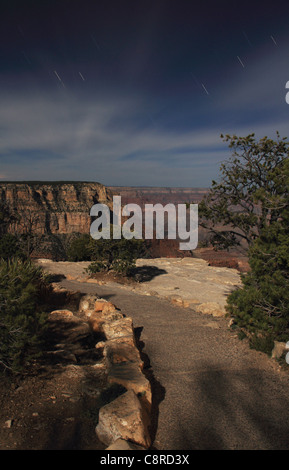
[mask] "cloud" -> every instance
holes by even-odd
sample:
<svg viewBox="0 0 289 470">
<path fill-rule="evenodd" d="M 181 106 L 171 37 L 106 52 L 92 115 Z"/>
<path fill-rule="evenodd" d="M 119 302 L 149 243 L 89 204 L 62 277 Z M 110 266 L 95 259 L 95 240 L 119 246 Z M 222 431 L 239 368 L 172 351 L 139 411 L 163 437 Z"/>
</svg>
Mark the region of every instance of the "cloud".
<svg viewBox="0 0 289 470">
<path fill-rule="evenodd" d="M 215 91 L 218 101 L 218 105 L 225 114 L 228 111 L 236 113 L 236 116 L 255 119 L 257 115 L 261 121 L 267 118 L 274 113 L 286 112 L 289 108 L 286 108 L 285 97 L 285 83 L 289 80 L 288 57 L 288 34 L 278 39 L 278 46 L 275 46 L 268 35 L 268 41 L 257 48 L 253 48 L 249 51 L 245 61 L 245 68 L 241 68 L 236 59 L 235 63 L 231 62 L 230 67 L 224 70 L 223 79 L 216 84 Z"/>
<path fill-rule="evenodd" d="M 198 109 L 193 110 L 191 118 L 187 107 L 184 111 L 186 122 L 185 127 L 168 125 L 164 113 L 154 122 L 148 118 L 152 109 L 157 109 L 160 104 L 155 96 L 148 96 L 131 93 L 127 95 L 123 93 L 99 90 L 93 94 L 74 93 L 66 89 L 53 92 L 36 91 L 32 94 L 18 92 L 10 95 L 1 96 L 0 121 L 0 161 L 3 174 L 12 179 L 71 179 L 100 181 L 108 185 L 139 185 L 208 186 L 217 175 L 220 164 L 229 154 L 227 147 L 220 138 L 221 133 L 235 134 L 244 136 L 254 132 L 260 137 L 267 135 L 274 138 L 276 129 L 280 131 L 281 136 L 286 136 L 288 124 L 274 112 L 264 123 L 260 120 L 247 122 L 241 119 L 229 119 L 238 114 L 238 102 L 242 111 L 246 89 L 248 100 L 252 100 L 254 109 L 258 109 L 265 87 L 264 83 L 262 93 L 256 97 L 251 86 L 252 71 L 240 88 L 238 97 L 233 92 L 233 86 L 227 91 L 233 98 L 225 95 L 220 112 L 209 103 L 201 111 L 203 117 L 207 111 L 208 119 L 198 122 Z M 170 122 L 181 119 L 177 111 L 171 112 L 168 117 Z M 246 110 L 250 112 L 249 103 Z M 211 113 L 215 113 L 212 119 Z"/>
</svg>

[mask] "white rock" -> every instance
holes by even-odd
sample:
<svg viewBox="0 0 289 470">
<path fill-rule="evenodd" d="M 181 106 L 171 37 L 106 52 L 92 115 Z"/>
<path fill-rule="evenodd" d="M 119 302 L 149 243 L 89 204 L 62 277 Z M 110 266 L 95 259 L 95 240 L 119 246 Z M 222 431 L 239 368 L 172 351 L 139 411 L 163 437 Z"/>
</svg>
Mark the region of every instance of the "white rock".
<svg viewBox="0 0 289 470">
<path fill-rule="evenodd" d="M 143 447 L 148 448 L 151 442 L 148 430 L 148 419 L 142 407 L 140 402 L 135 393 L 131 390 L 128 391 L 100 409 L 99 414 L 99 421 L 96 427 L 96 433 L 101 442 L 108 446 L 109 446 L 119 439 L 129 440 Z"/>
<path fill-rule="evenodd" d="M 215 317 L 219 317 L 223 316 L 227 313 L 226 312 L 225 308 L 218 303 L 216 302 L 205 302 L 195 307 L 195 311 L 205 314 L 209 314 Z"/>
<path fill-rule="evenodd" d="M 274 341 L 274 347 L 272 351 L 271 357 L 274 359 L 278 359 L 287 351 L 287 347 L 285 342 L 282 342 Z"/>
</svg>

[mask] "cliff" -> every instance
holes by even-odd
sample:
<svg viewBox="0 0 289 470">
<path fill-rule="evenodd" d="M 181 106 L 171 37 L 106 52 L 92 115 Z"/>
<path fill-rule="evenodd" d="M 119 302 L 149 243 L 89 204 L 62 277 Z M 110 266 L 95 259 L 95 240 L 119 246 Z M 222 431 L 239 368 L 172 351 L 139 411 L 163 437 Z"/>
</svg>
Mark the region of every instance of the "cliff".
<svg viewBox="0 0 289 470">
<path fill-rule="evenodd" d="M 164 205 L 168 203 L 178 204 L 185 203 L 199 203 L 208 191 L 208 188 L 184 188 L 162 187 L 131 187 L 112 186 L 108 188 L 122 196 L 122 204 L 135 203 L 140 205 L 148 203 L 157 204 L 155 203 L 160 203 Z"/>
<path fill-rule="evenodd" d="M 102 203 L 107 204 L 111 209 L 113 192 L 100 183 L 88 182 L 3 182 L 0 185 L 0 196 L 2 204 L 4 203 L 12 213 L 17 214 L 17 220 L 10 226 L 9 231 L 21 233 L 27 231 L 29 224 L 35 233 L 44 234 L 55 234 L 88 233 L 91 224 L 90 211 L 93 204 L 98 203 Z"/>
</svg>

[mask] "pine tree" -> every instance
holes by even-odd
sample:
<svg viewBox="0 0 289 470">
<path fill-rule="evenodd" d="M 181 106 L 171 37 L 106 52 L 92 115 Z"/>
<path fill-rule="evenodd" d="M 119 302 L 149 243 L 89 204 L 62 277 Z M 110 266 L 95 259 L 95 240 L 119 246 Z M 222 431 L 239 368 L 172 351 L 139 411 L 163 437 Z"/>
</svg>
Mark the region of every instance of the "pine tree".
<svg viewBox="0 0 289 470">
<path fill-rule="evenodd" d="M 270 177 L 274 184 L 275 190 L 273 194 L 269 194 L 261 187 L 258 195 L 269 214 L 267 222 L 262 229 L 259 236 L 251 246 L 249 250 L 249 256 L 250 270 L 247 274 L 242 276 L 243 286 L 231 294 L 228 299 L 228 312 L 234 317 L 235 325 L 245 333 L 250 339 L 251 345 L 267 352 L 271 351 L 274 340 L 288 341 L 289 337 L 289 160 L 288 158 L 270 173 Z"/>
<path fill-rule="evenodd" d="M 7 370 L 13 372 L 17 372 L 22 370 L 30 364 L 32 360 L 39 356 L 42 350 L 47 317 L 45 313 L 41 312 L 38 307 L 40 291 L 45 279 L 41 269 L 36 267 L 29 261 L 25 261 L 15 258 L 7 261 L 1 260 L 0 263 L 0 365 L 2 370 Z"/>
<path fill-rule="evenodd" d="M 278 132 L 276 141 L 265 137 L 256 142 L 254 134 L 244 137 L 240 137 L 227 135 L 224 139 L 232 150 L 232 156 L 221 165 L 221 177 L 219 182 L 213 181 L 209 192 L 199 206 L 199 225 L 208 230 L 211 244 L 217 249 L 226 249 L 242 245 L 246 250 L 257 239 L 269 220 L 278 217 L 279 210 L 280 182 L 277 176 L 284 162 L 288 159 L 289 151 L 289 142 L 285 139 L 281 139 Z"/>
</svg>

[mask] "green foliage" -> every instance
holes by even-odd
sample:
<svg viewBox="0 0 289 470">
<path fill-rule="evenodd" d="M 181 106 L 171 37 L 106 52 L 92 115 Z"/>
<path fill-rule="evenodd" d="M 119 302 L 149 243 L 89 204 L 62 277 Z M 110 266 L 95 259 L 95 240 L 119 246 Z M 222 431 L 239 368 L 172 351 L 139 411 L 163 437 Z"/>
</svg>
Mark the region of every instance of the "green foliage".
<svg viewBox="0 0 289 470">
<path fill-rule="evenodd" d="M 72 241 L 67 251 L 67 256 L 69 261 L 77 262 L 78 261 L 90 261 L 91 259 L 90 240 L 91 236 L 87 234 L 83 234 L 77 238 Z"/>
<path fill-rule="evenodd" d="M 15 258 L 7 261 L 1 260 L 0 263 L 0 365 L 2 370 L 8 370 L 14 373 L 21 371 L 31 363 L 31 361 L 40 355 L 43 345 L 43 335 L 45 330 L 47 317 L 46 314 L 39 311 L 39 299 L 41 290 L 46 281 L 45 277 L 41 269 L 35 266 L 29 261 L 25 261 Z"/>
<path fill-rule="evenodd" d="M 93 261 L 86 269 L 87 272 L 91 274 L 95 274 L 99 272 L 101 272 L 105 270 L 105 264 L 103 262 L 99 261 Z"/>
<path fill-rule="evenodd" d="M 0 258 L 6 260 L 7 260 L 13 257 L 18 257 L 22 259 L 24 259 L 24 254 L 19 245 L 19 241 L 17 237 L 11 234 L 7 233 L 3 235 L 2 235 L 0 239 Z"/>
<path fill-rule="evenodd" d="M 1 235 L 7 233 L 9 225 L 14 222 L 15 222 L 16 218 L 15 211 L 5 202 L 1 201 L 0 204 L 0 233 Z"/>
<path fill-rule="evenodd" d="M 68 261 L 92 261 L 86 271 L 92 274 L 102 272 L 114 271 L 120 274 L 129 275 L 131 271 L 135 266 L 136 259 L 145 255 L 146 248 L 143 240 L 135 239 L 127 239 L 123 237 L 120 239 L 107 239 L 102 238 L 98 240 L 93 239 L 90 235 L 86 234 L 79 236 L 72 241 L 67 251 Z"/>
<path fill-rule="evenodd" d="M 281 139 L 277 132 L 277 140 L 274 141 L 265 137 L 259 141 L 255 140 L 254 134 L 244 137 L 231 136 L 227 135 L 224 140 L 229 143 L 229 147 L 233 152 L 231 157 L 221 165 L 221 178 L 220 182 L 213 181 L 211 189 L 199 206 L 199 225 L 209 230 L 211 242 L 216 249 L 227 249 L 245 242 L 245 246 L 249 246 L 256 240 L 267 223 L 268 217 L 277 220 L 280 209 L 280 182 L 278 177 L 283 163 L 288 159 L 288 149 L 289 144 L 285 139 Z"/>
<path fill-rule="evenodd" d="M 105 239 L 95 240 L 91 239 L 90 246 L 91 260 L 93 261 L 88 268 L 88 272 L 94 273 L 101 271 L 108 271 L 112 270 L 120 274 L 129 275 L 132 269 L 135 267 L 136 259 L 142 256 L 144 252 L 144 245 L 143 240 L 121 238 L 120 240 L 111 239 L 107 240 Z"/>
<path fill-rule="evenodd" d="M 274 181 L 275 190 L 273 194 L 266 194 L 260 187 L 260 195 L 268 211 L 268 218 L 261 231 L 259 236 L 250 247 L 249 254 L 250 271 L 242 277 L 243 286 L 232 293 L 228 298 L 227 310 L 234 318 L 235 324 L 249 337 L 251 345 L 266 352 L 272 350 L 273 341 L 278 340 L 287 342 L 289 338 L 289 160 L 288 158 L 271 172 L 271 181 Z"/>
</svg>

